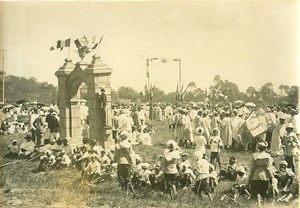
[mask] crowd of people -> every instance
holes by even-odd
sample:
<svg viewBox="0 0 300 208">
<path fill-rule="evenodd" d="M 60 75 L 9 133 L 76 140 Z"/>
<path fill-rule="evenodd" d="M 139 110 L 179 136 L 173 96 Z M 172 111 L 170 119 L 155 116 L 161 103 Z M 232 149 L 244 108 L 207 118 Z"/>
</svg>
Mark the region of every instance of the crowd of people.
<svg viewBox="0 0 300 208">
<path fill-rule="evenodd" d="M 156 190 L 163 194 L 169 194 L 174 198 L 178 193 L 178 189 L 188 189 L 201 196 L 203 191 L 212 201 L 215 187 L 224 180 L 235 181 L 231 189 L 224 192 L 221 200 L 228 198 L 235 201 L 240 194 L 247 198 L 256 197 L 259 202 L 268 196 L 277 197 L 278 201 L 288 202 L 298 194 L 297 168 L 295 164 L 299 150 L 299 132 L 298 109 L 289 106 L 282 108 L 275 106 L 270 106 L 266 109 L 274 123 L 273 127 L 258 137 L 251 140 L 246 144 L 241 142 L 244 135 L 239 130 L 255 106 L 246 107 L 242 105 L 214 108 L 204 105 L 189 105 L 178 107 L 158 104 L 153 106 L 145 105 L 138 105 L 114 107 L 112 111 L 112 136 L 115 141 L 115 145 L 105 149 L 97 144 L 96 138 L 90 138 L 84 137 L 82 144 L 72 149 L 67 139 L 59 137 L 59 124 L 57 116 L 58 111 L 50 107 L 48 111 L 34 107 L 29 111 L 28 134 L 24 137 L 25 141 L 19 146 L 17 140 L 13 140 L 8 147 L 8 153 L 6 157 L 24 158 L 29 160 L 39 158 L 39 165 L 32 171 L 37 172 L 72 167 L 81 172 L 81 180 L 91 185 L 98 183 L 108 178 L 116 177 L 121 185 L 123 193 L 128 196 L 130 190 L 136 195 L 136 191 L 147 190 Z M 153 145 L 156 133 L 152 120 L 156 120 L 159 125 L 162 121 L 167 123 L 170 138 L 165 140 L 166 148 L 153 164 L 147 164 L 148 158 L 143 158 L 134 151 L 134 145 L 140 144 L 146 147 Z M 230 157 L 227 170 L 222 169 L 220 157 L 223 148 L 228 150 L 242 147 L 243 151 L 250 149 L 253 151 L 252 160 L 249 170 L 237 163 L 236 158 Z M 193 149 L 196 161 L 191 162 L 185 149 Z M 283 157 L 277 165 L 274 161 L 274 157 Z M 193 168 L 192 164 L 196 164 Z"/>
</svg>

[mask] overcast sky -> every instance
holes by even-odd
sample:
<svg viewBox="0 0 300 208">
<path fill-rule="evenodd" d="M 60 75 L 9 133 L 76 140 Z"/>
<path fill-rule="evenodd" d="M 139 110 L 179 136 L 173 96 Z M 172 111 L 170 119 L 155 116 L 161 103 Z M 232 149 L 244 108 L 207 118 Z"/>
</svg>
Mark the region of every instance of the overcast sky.
<svg viewBox="0 0 300 208">
<path fill-rule="evenodd" d="M 198 87 L 203 89 L 210 86 L 215 75 L 220 75 L 223 80 L 227 79 L 235 83 L 239 86 L 240 91 L 244 91 L 250 86 L 260 88 L 265 82 L 272 82 L 276 89 L 281 84 L 298 85 L 299 81 L 298 67 L 299 53 L 299 43 L 297 39 L 298 31 L 299 7 L 294 0 L 289 2 L 135 2 L 51 3 L 42 2 L 38 3 L 0 3 L 0 49 L 6 49 L 5 70 L 7 74 L 28 77 L 35 77 L 40 81 L 46 81 L 57 86 L 57 79 L 54 73 L 61 66 L 68 53 L 68 49 L 51 51 L 49 49 L 58 40 L 72 38 L 72 44 L 70 50 L 70 56 L 74 62 L 79 61 L 73 41 L 85 35 L 89 38 L 95 35 L 99 38 L 104 35 L 99 51 L 102 61 L 113 68 L 112 86 L 115 90 L 120 86 L 129 86 L 139 91 L 143 88 L 146 78 L 146 57 L 182 58 L 182 79 L 185 84 L 194 81 Z M 166 92 L 175 91 L 178 78 L 178 62 L 163 63 L 155 61 L 150 63 L 150 74 L 151 82 Z"/>
</svg>

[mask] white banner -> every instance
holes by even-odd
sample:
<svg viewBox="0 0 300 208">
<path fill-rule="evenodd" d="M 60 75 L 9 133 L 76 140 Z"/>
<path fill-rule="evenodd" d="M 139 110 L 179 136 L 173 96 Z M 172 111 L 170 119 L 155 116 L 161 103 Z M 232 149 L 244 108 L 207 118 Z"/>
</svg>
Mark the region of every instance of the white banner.
<svg viewBox="0 0 300 208">
<path fill-rule="evenodd" d="M 267 111 L 263 103 L 261 102 L 259 102 L 255 108 L 251 113 L 249 117 L 248 117 L 246 121 L 246 125 L 252 136 L 255 137 L 265 132 L 274 125 L 274 124 L 269 113 Z"/>
</svg>

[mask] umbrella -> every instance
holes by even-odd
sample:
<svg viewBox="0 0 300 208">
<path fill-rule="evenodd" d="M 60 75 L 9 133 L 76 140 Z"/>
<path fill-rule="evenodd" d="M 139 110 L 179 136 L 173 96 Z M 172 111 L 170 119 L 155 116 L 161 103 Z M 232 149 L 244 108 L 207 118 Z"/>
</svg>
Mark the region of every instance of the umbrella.
<svg viewBox="0 0 300 208">
<path fill-rule="evenodd" d="M 247 102 L 245 105 L 245 106 L 250 107 L 255 107 L 256 105 L 255 104 L 251 102 Z"/>
<path fill-rule="evenodd" d="M 9 105 L 6 105 L 2 108 L 5 109 L 10 108 L 14 108 L 15 106 L 11 104 L 7 104 Z"/>
<path fill-rule="evenodd" d="M 38 102 L 37 105 L 43 107 L 41 106 L 46 106 L 46 103 L 42 102 Z"/>
<path fill-rule="evenodd" d="M 21 99 L 23 100 L 19 100 L 15 102 L 20 105 L 21 104 L 25 103 L 27 101 L 25 99 Z"/>
<path fill-rule="evenodd" d="M 236 100 L 238 101 L 234 101 L 233 104 L 244 104 L 244 102 L 240 100 Z"/>
</svg>

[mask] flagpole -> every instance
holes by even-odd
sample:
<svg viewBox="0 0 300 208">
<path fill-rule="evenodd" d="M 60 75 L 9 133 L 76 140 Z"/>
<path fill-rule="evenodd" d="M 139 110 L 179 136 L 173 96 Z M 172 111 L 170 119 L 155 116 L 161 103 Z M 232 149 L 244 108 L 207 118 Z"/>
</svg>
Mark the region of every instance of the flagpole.
<svg viewBox="0 0 300 208">
<path fill-rule="evenodd" d="M 179 59 L 179 87 L 181 87 L 181 59 Z"/>
</svg>

